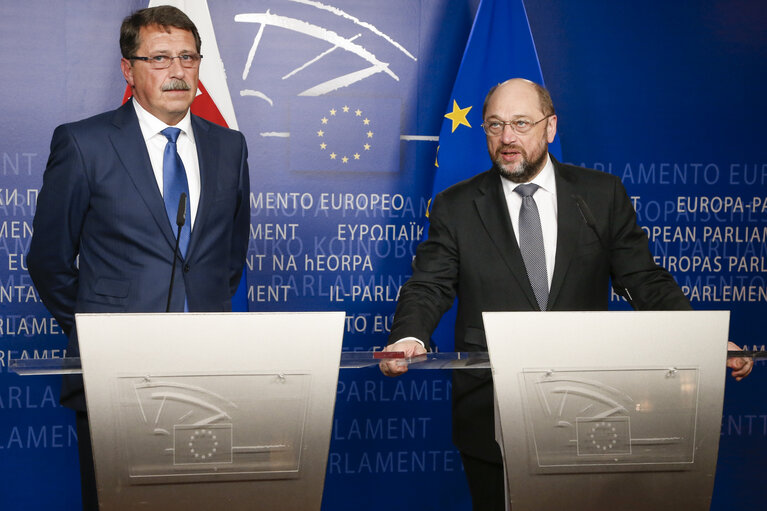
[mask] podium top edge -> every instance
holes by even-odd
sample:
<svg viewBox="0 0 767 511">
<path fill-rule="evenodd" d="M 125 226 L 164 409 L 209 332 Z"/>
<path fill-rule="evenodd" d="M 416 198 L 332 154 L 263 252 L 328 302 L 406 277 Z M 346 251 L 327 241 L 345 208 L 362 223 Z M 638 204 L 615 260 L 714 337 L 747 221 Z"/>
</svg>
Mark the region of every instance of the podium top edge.
<svg viewBox="0 0 767 511">
<path fill-rule="evenodd" d="M 347 351 L 340 354 L 339 369 L 355 369 L 376 366 L 384 360 L 390 359 L 408 365 L 409 369 L 490 369 L 489 353 L 485 352 L 443 352 L 429 353 L 413 358 L 404 358 L 402 352 L 362 351 Z M 22 376 L 41 375 L 72 374 L 82 374 L 80 358 L 72 357 L 64 358 L 30 359 L 16 359 L 9 361 L 8 370 Z M 742 358 L 767 359 L 767 351 L 755 350 L 745 350 L 743 351 L 728 351 L 728 358 Z"/>
</svg>

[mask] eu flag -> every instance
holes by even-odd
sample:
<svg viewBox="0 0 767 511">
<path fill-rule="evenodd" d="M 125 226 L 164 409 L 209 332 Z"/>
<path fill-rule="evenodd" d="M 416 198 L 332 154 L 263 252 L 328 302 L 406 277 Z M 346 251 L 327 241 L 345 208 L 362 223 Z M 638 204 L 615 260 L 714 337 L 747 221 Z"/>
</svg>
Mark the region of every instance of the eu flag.
<svg viewBox="0 0 767 511">
<path fill-rule="evenodd" d="M 543 78 L 525 9 L 522 0 L 481 0 L 454 85 L 440 133 L 437 160 L 438 168 L 435 175 L 432 197 L 449 186 L 490 168 L 492 163 L 488 155 L 485 135 L 481 127 L 483 100 L 491 87 L 512 78 L 524 78 L 543 85 Z M 548 148 L 556 158 L 561 159 L 561 150 L 558 137 Z"/>
<path fill-rule="evenodd" d="M 522 0 L 481 0 L 461 62 L 440 132 L 436 170 L 431 197 L 452 185 L 488 169 L 493 165 L 487 151 L 486 137 L 481 127 L 482 120 L 482 108 L 486 94 L 491 87 L 512 78 L 523 78 L 544 85 L 542 74 L 525 9 Z M 456 315 L 455 306 L 443 316 L 432 337 L 432 345 L 443 351 L 452 351 L 453 341 L 453 327 Z M 558 159 L 562 159 L 558 135 L 548 149 Z"/>
</svg>

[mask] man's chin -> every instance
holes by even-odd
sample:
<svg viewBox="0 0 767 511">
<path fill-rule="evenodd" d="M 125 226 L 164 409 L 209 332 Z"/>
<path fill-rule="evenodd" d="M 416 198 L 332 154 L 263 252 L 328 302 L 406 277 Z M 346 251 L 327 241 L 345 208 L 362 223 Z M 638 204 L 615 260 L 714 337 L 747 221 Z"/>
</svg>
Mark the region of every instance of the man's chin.
<svg viewBox="0 0 767 511">
<path fill-rule="evenodd" d="M 194 99 L 194 95 L 189 91 L 166 91 L 164 94 L 165 101 L 170 105 L 178 106 L 185 104 L 190 104 Z"/>
<path fill-rule="evenodd" d="M 515 165 L 505 165 L 496 161 L 494 164 L 495 169 L 499 172 L 502 177 L 514 183 L 523 183 L 527 182 L 534 177 L 535 173 L 530 167 L 530 166 L 523 163 L 519 163 Z"/>
<path fill-rule="evenodd" d="M 179 97 L 172 100 L 165 103 L 166 108 L 170 111 L 179 112 L 185 112 L 189 109 L 194 98 L 192 97 Z"/>
</svg>

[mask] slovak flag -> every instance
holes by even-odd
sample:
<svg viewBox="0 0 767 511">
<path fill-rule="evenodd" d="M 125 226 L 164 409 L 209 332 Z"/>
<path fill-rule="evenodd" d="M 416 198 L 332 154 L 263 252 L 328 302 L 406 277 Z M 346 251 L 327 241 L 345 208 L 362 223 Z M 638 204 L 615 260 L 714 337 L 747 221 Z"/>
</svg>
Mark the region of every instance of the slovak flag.
<svg viewBox="0 0 767 511">
<path fill-rule="evenodd" d="M 190 18 L 197 28 L 202 42 L 200 53 L 205 56 L 200 65 L 198 88 L 197 95 L 191 106 L 192 113 L 216 124 L 233 129 L 238 129 L 237 123 L 231 98 L 227 84 L 225 71 L 218 47 L 207 0 L 150 0 L 148 7 L 154 7 L 162 5 L 171 5 L 181 10 Z M 232 311 L 248 311 L 246 276 L 245 269 L 236 295 L 232 299 Z M 123 100 L 123 104 L 132 96 L 131 89 L 127 85 Z"/>
</svg>

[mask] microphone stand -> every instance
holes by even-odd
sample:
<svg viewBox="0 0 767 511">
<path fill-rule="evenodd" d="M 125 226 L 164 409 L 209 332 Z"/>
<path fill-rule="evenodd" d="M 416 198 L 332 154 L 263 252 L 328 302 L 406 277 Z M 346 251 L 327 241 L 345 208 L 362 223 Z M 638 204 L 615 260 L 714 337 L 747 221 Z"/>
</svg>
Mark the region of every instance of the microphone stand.
<svg viewBox="0 0 767 511">
<path fill-rule="evenodd" d="M 170 312 L 171 301 L 176 267 L 177 261 L 180 257 L 179 251 L 180 237 L 182 228 L 185 223 L 186 215 L 186 193 L 182 192 L 179 199 L 179 203 L 177 213 L 177 233 L 174 251 L 172 267 L 166 308 L 166 312 Z"/>
</svg>

